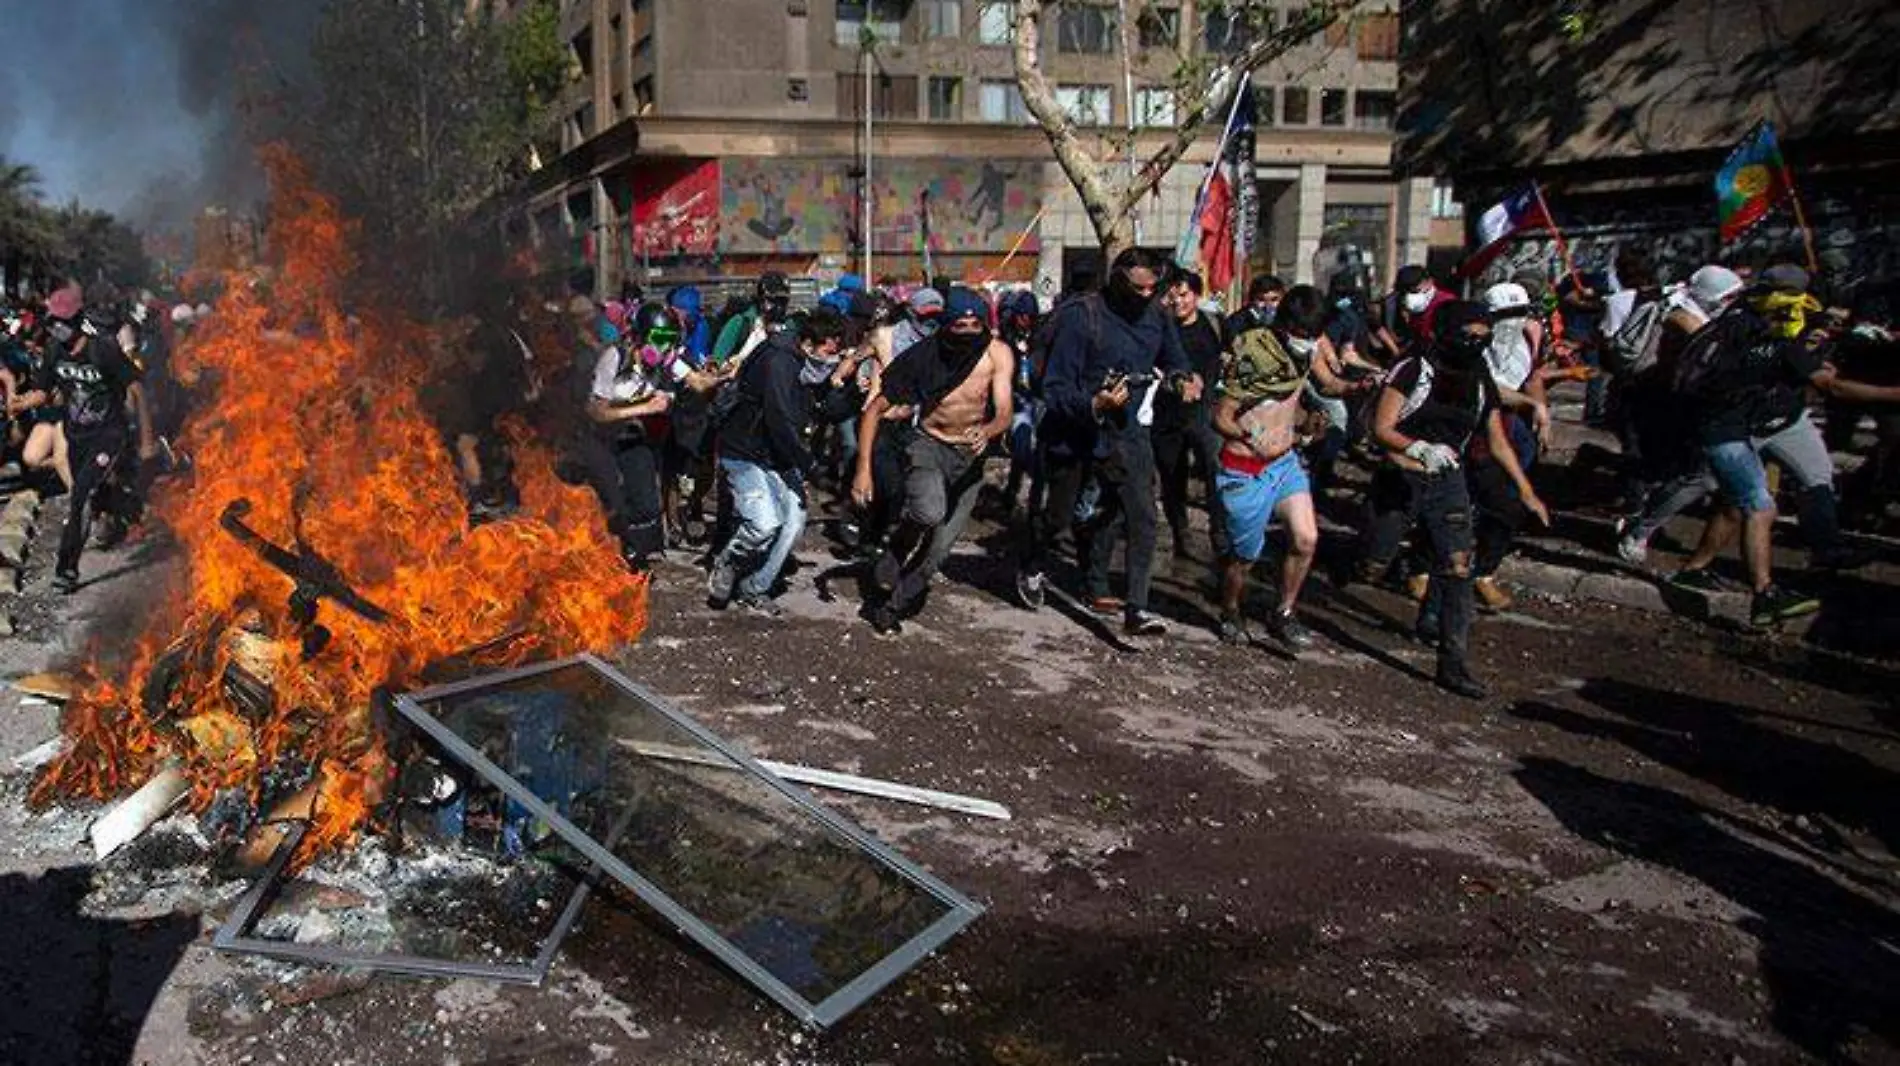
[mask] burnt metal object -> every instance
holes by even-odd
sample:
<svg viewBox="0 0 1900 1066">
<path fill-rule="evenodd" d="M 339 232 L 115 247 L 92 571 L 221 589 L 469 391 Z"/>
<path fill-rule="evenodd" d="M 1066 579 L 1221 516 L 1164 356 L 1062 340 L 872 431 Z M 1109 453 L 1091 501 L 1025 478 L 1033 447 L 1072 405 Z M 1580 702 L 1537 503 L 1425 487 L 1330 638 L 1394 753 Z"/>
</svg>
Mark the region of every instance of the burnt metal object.
<svg viewBox="0 0 1900 1066">
<path fill-rule="evenodd" d="M 677 708 L 592 655 L 580 655 L 396 696 L 396 709 L 451 757 L 470 769 L 757 989 L 811 1027 L 828 1027 L 899 978 L 980 915 L 984 909 L 796 788 Z M 687 761 L 650 755 L 654 746 L 695 756 Z"/>
<path fill-rule="evenodd" d="M 271 940 L 251 936 L 252 927 L 281 886 L 288 865 L 309 827 L 305 821 L 286 823 L 289 828 L 264 871 L 240 899 L 213 939 L 214 949 L 228 953 L 256 955 L 284 961 L 369 970 L 419 977 L 470 978 L 539 986 L 546 978 L 558 949 L 573 926 L 593 887 L 586 876 L 581 879 L 548 936 L 543 940 L 533 961 L 525 965 L 466 962 L 406 955 L 365 952 L 320 945 Z"/>
<path fill-rule="evenodd" d="M 265 562 L 292 579 L 294 586 L 289 601 L 293 621 L 305 631 L 306 652 L 313 641 L 319 650 L 329 634 L 314 623 L 319 600 L 327 599 L 369 621 L 380 623 L 389 622 L 390 614 L 351 589 L 337 568 L 305 544 L 299 542 L 294 551 L 277 545 L 248 526 L 244 520 L 252 510 L 251 501 L 241 498 L 231 502 L 220 515 L 220 524 L 224 530 L 254 552 Z M 312 635 L 322 630 L 321 638 Z"/>
</svg>

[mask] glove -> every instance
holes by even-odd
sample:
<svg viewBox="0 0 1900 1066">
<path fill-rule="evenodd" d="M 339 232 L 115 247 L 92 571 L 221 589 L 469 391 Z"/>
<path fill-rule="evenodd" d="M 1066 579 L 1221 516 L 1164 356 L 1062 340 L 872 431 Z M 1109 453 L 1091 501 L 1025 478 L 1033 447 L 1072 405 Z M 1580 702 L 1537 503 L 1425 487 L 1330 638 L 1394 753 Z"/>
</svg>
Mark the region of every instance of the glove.
<svg viewBox="0 0 1900 1066">
<path fill-rule="evenodd" d="M 1459 457 L 1455 450 L 1445 445 L 1414 440 L 1405 450 L 1405 454 L 1421 464 L 1427 473 L 1434 475 L 1459 468 Z"/>
</svg>

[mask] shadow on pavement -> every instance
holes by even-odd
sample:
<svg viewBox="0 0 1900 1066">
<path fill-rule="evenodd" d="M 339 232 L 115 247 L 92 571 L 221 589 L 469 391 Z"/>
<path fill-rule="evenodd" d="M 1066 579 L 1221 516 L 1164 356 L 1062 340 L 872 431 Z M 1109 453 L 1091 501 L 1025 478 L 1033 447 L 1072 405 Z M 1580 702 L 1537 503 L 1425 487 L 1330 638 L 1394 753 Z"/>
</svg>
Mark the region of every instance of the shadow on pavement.
<svg viewBox="0 0 1900 1066">
<path fill-rule="evenodd" d="M 144 922 L 92 918 L 79 912 L 81 903 L 92 887 L 88 868 L 64 866 L 34 877 L 18 874 L 0 876 L 0 900 L 4 900 L 5 920 L 0 922 L 0 1062 L 56 1066 L 114 1066 L 131 1063 L 135 1045 L 158 992 L 200 930 L 197 917 L 173 913 Z"/>
<path fill-rule="evenodd" d="M 1760 941 L 1760 965 L 1772 1003 L 1772 1022 L 1778 1031 L 1823 1061 L 1884 1061 L 1900 1040 L 1900 917 L 1876 900 L 1847 888 L 1805 864 L 1761 845 L 1742 827 L 1715 810 L 1667 789 L 1608 778 L 1560 760 L 1527 758 L 1514 775 L 1521 786 L 1553 813 L 1570 831 L 1598 845 L 1634 859 L 1672 869 L 1699 882 L 1750 912 L 1736 926 Z"/>
</svg>

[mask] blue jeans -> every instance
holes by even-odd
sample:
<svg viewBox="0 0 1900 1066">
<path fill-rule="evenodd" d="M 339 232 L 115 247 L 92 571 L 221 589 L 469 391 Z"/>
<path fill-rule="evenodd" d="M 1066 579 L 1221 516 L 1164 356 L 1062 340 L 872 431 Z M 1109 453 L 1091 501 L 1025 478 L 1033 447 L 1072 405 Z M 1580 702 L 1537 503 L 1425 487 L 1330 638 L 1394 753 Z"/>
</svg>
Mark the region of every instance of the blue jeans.
<svg viewBox="0 0 1900 1066">
<path fill-rule="evenodd" d="M 802 492 L 781 473 L 749 461 L 724 458 L 719 462 L 726 476 L 739 526 L 720 553 L 717 564 L 729 565 L 742 575 L 735 590 L 741 598 L 762 598 L 768 594 L 789 558 L 806 524 L 807 511 Z M 764 561 L 748 572 L 746 566 L 762 556 Z"/>
</svg>

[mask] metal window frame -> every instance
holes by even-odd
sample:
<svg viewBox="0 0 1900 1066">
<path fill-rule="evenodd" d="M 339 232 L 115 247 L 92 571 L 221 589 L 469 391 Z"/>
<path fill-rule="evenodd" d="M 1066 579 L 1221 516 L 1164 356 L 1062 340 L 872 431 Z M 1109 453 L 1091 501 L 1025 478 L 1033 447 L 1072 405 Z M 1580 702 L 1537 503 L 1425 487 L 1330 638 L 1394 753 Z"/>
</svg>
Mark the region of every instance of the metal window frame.
<svg viewBox="0 0 1900 1066">
<path fill-rule="evenodd" d="M 985 909 L 756 762 L 752 757 L 598 657 L 585 653 L 398 695 L 394 703 L 402 715 L 451 754 L 522 805 L 678 929 L 808 1026 L 822 1029 L 830 1027 L 917 964 L 982 914 Z M 424 704 L 577 666 L 588 668 L 725 758 L 824 826 L 938 900 L 947 910 L 940 919 L 815 1004 L 783 982 L 495 764 L 426 710 Z"/>
<path fill-rule="evenodd" d="M 213 948 L 221 952 L 255 955 L 285 961 L 381 971 L 419 977 L 472 978 L 535 986 L 543 984 L 560 946 L 571 929 L 591 891 L 591 884 L 583 877 L 550 932 L 542 942 L 532 962 L 523 965 L 465 962 L 408 955 L 372 953 L 318 945 L 275 941 L 250 936 L 250 930 L 282 880 L 291 859 L 309 827 L 308 822 L 294 822 L 260 876 L 241 898 L 213 938 Z"/>
</svg>

